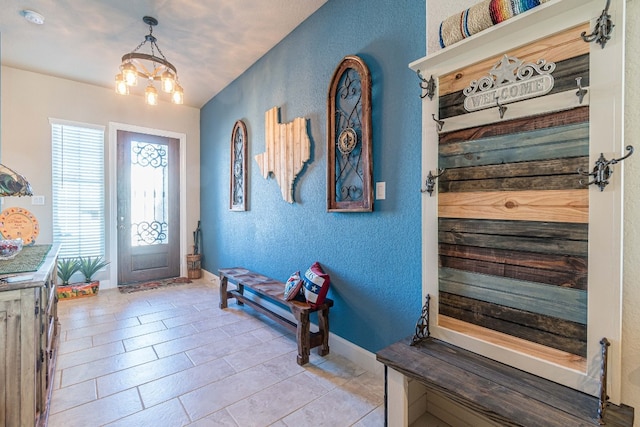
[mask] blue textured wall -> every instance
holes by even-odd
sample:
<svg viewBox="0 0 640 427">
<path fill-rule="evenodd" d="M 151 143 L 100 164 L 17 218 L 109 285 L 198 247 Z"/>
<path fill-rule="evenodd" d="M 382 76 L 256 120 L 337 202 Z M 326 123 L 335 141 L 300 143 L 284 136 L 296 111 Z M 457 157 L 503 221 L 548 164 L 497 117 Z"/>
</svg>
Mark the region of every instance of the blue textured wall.
<svg viewBox="0 0 640 427">
<path fill-rule="evenodd" d="M 214 273 L 221 267 L 243 266 L 283 281 L 295 270 L 303 271 L 318 260 L 333 281 L 328 295 L 336 301 L 330 319 L 332 332 L 372 352 L 412 334 L 421 311 L 421 163 L 421 122 L 418 78 L 406 65 L 425 53 L 425 0 L 331 0 L 235 81 L 205 105 L 201 112 L 201 218 L 203 234 L 203 268 Z M 373 213 L 328 213 L 326 209 L 327 179 L 326 114 L 327 90 L 332 73 L 344 56 L 354 54 L 364 59 L 372 73 L 373 143 L 374 182 L 386 181 L 387 200 L 376 200 Z M 297 180 L 294 189 L 295 204 L 283 201 L 275 179 L 264 180 L 253 157 L 265 151 L 264 134 L 264 112 L 275 106 L 281 106 L 281 122 L 288 122 L 297 117 L 307 117 L 312 146 L 311 159 Z M 229 212 L 230 136 L 235 120 L 245 121 L 248 132 L 248 212 Z"/>
</svg>

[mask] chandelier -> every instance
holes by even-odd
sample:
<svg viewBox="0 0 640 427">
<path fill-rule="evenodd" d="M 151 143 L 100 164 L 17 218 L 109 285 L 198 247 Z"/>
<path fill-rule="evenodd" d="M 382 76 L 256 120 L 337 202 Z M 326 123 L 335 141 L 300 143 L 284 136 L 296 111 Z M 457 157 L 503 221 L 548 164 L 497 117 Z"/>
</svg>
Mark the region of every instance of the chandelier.
<svg viewBox="0 0 640 427">
<path fill-rule="evenodd" d="M 115 77 L 115 87 L 116 93 L 123 95 L 129 94 L 129 87 L 137 85 L 139 77 L 148 80 L 148 84 L 145 90 L 145 102 L 150 105 L 157 105 L 159 95 L 153 81 L 160 81 L 162 90 L 171 94 L 171 101 L 175 104 L 183 104 L 184 96 L 183 90 L 178 82 L 177 69 L 166 58 L 156 43 L 157 39 L 152 35 L 153 29 L 159 22 L 154 18 L 146 15 L 142 21 L 149 26 L 149 34 L 145 38 L 133 51 L 122 56 L 120 68 L 120 72 Z M 137 51 L 148 42 L 151 49 L 151 54 L 144 54 Z"/>
</svg>

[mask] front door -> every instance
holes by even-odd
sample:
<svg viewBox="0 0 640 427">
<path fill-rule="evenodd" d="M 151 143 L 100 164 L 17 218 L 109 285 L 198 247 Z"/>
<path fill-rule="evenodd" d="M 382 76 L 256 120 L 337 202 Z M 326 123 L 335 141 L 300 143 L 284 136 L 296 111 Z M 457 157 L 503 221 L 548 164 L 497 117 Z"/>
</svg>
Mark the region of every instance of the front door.
<svg viewBox="0 0 640 427">
<path fill-rule="evenodd" d="M 179 207 L 179 140 L 177 139 L 118 130 L 117 149 L 118 161 L 117 165 L 118 259 L 118 284 L 124 284 L 180 276 L 179 232 L 180 216 Z"/>
</svg>

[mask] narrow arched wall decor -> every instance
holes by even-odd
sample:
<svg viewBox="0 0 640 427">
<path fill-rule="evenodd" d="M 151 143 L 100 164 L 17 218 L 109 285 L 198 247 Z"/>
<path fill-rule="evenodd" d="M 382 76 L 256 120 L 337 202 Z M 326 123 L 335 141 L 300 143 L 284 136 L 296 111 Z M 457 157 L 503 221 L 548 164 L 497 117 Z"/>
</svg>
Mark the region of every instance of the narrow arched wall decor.
<svg viewBox="0 0 640 427">
<path fill-rule="evenodd" d="M 246 127 L 243 121 L 238 120 L 234 125 L 231 137 L 230 150 L 231 155 L 230 174 L 230 210 L 235 211 L 245 211 L 247 206 L 247 193 L 246 188 L 247 166 L 246 162 L 247 148 L 247 132 Z"/>
<path fill-rule="evenodd" d="M 372 161 L 371 98 L 371 77 L 368 67 L 362 59 L 356 56 L 346 56 L 335 70 L 329 87 L 327 112 L 328 122 L 328 162 L 328 192 L 327 211 L 364 212 L 373 210 Z"/>
</svg>

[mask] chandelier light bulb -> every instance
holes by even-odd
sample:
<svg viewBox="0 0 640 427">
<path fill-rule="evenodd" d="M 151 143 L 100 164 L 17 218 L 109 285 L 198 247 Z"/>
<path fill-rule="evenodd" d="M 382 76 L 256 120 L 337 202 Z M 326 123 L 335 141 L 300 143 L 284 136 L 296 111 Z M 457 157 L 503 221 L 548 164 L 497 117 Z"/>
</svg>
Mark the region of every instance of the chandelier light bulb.
<svg viewBox="0 0 640 427">
<path fill-rule="evenodd" d="M 122 68 L 122 74 L 127 85 L 132 86 L 137 85 L 137 70 L 135 66 L 130 62 L 126 62 L 128 63 L 123 64 L 121 68 Z"/>
<path fill-rule="evenodd" d="M 184 93 L 182 87 L 177 83 L 175 83 L 175 87 L 171 97 L 172 102 L 179 105 L 183 104 L 184 100 Z"/>
<path fill-rule="evenodd" d="M 167 93 L 172 93 L 174 89 L 175 85 L 175 79 L 172 73 L 167 69 L 162 73 L 161 77 L 162 85 L 162 90 Z"/>
<path fill-rule="evenodd" d="M 115 87 L 116 93 L 120 94 L 121 95 L 125 95 L 129 94 L 129 87 L 126 83 L 126 82 L 122 73 L 120 73 L 116 75 L 115 80 Z"/>
<path fill-rule="evenodd" d="M 145 99 L 147 104 L 150 105 L 154 105 L 154 106 L 158 104 L 158 92 L 156 88 L 151 84 L 149 84 L 145 90 Z"/>
</svg>

